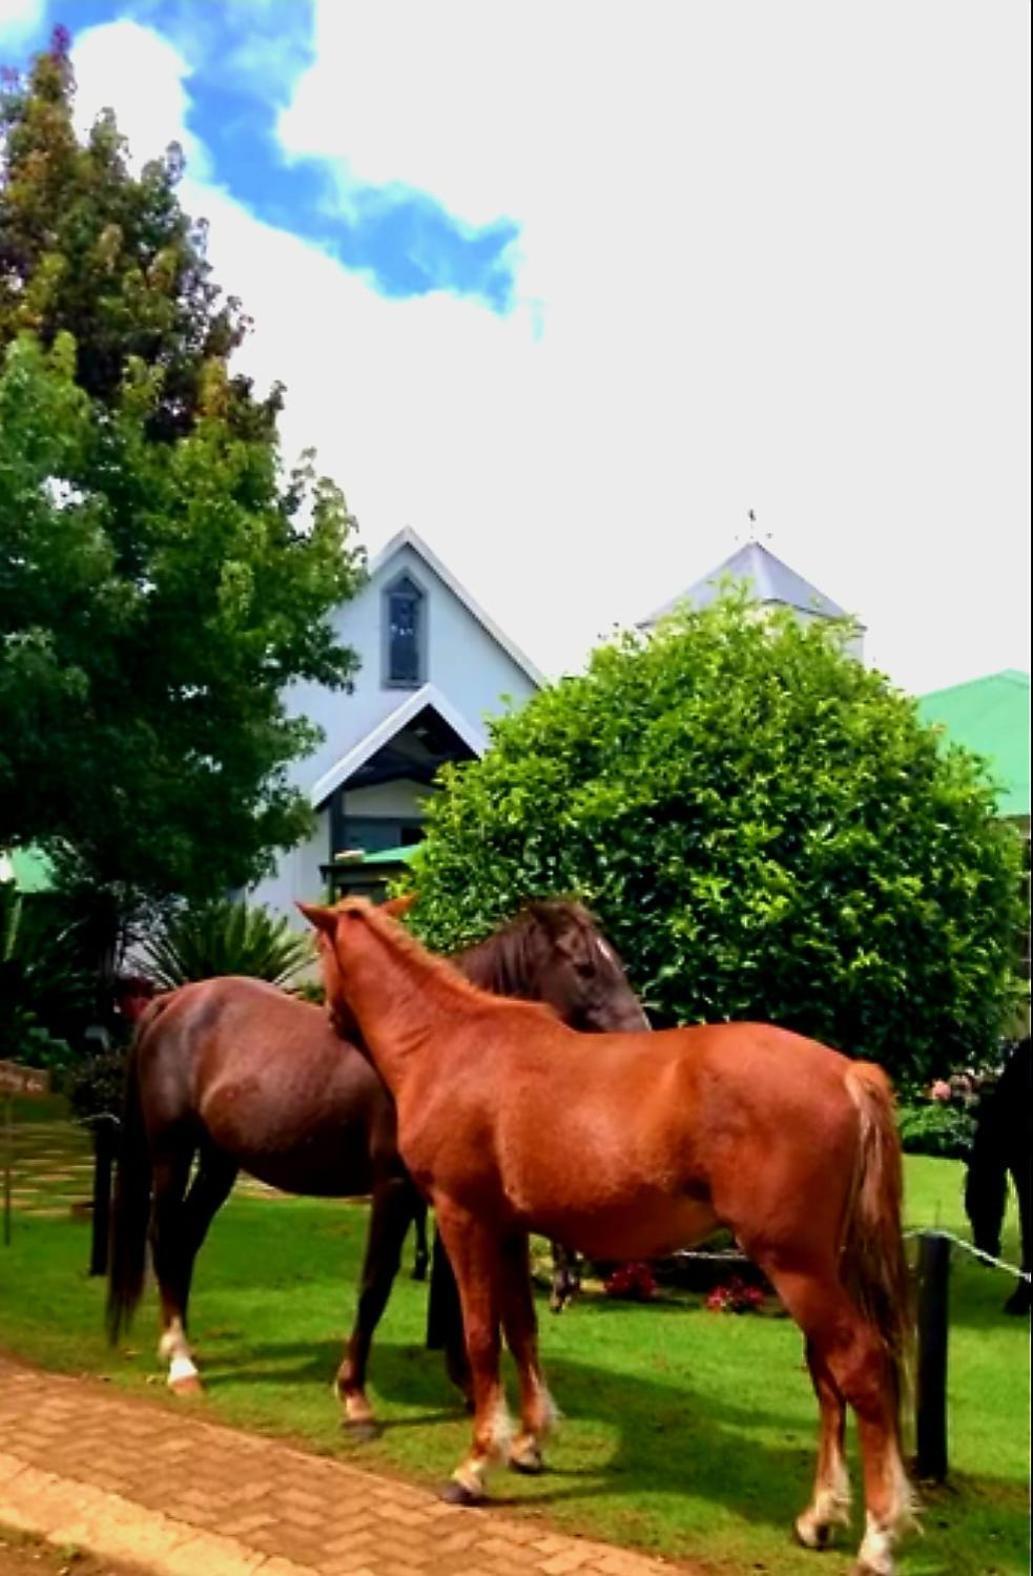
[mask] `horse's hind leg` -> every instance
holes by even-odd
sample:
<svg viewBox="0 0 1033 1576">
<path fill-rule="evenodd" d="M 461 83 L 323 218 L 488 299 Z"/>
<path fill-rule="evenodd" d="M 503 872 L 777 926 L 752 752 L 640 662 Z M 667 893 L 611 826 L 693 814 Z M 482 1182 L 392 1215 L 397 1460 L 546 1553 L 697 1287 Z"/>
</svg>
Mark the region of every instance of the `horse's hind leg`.
<svg viewBox="0 0 1033 1576">
<path fill-rule="evenodd" d="M 811 1504 L 796 1520 L 796 1532 L 800 1542 L 808 1548 L 823 1548 L 829 1543 L 833 1527 L 849 1524 L 850 1488 L 844 1453 L 845 1420 L 846 1410 L 844 1399 L 829 1369 L 812 1342 L 807 1340 L 807 1360 L 820 1409 L 820 1438 L 816 1476 Z"/>
<path fill-rule="evenodd" d="M 183 1204 L 193 1155 L 193 1142 L 182 1137 L 179 1146 L 167 1139 L 156 1152 L 153 1161 L 153 1201 L 150 1225 L 152 1255 L 160 1302 L 162 1331 L 158 1349 L 159 1358 L 169 1362 L 168 1386 L 178 1394 L 196 1393 L 200 1388 L 200 1380 L 186 1336 L 186 1292 L 189 1281 L 188 1261 L 185 1244 Z"/>
<path fill-rule="evenodd" d="M 202 1146 L 198 1170 L 186 1196 L 183 1206 L 182 1316 L 185 1324 L 196 1256 L 202 1246 L 215 1215 L 228 1198 L 240 1169 L 232 1158 L 211 1146 Z"/>
<path fill-rule="evenodd" d="M 518 1367 L 521 1404 L 521 1429 L 510 1445 L 509 1465 L 518 1471 L 536 1473 L 542 1470 L 542 1442 L 556 1418 L 556 1409 L 545 1383 L 538 1355 L 537 1322 L 531 1286 L 528 1240 L 524 1234 L 504 1243 L 501 1257 L 501 1316 L 507 1343 Z"/>
<path fill-rule="evenodd" d="M 356 1320 L 335 1380 L 337 1392 L 345 1407 L 346 1421 L 359 1438 L 376 1431 L 373 1411 L 365 1392 L 366 1372 L 373 1335 L 381 1317 L 399 1268 L 403 1246 L 419 1197 L 408 1178 L 396 1174 L 378 1182 L 374 1188 Z"/>
<path fill-rule="evenodd" d="M 811 1345 L 815 1362 L 827 1371 L 836 1389 L 857 1415 L 864 1470 L 866 1529 L 856 1568 L 858 1576 L 891 1576 L 895 1568 L 893 1549 L 897 1537 L 913 1520 L 911 1495 L 900 1453 L 898 1426 L 898 1397 L 890 1361 L 878 1331 L 861 1316 L 832 1270 L 803 1270 L 767 1261 L 764 1254 L 756 1254 L 756 1261 L 769 1277 Z"/>
</svg>

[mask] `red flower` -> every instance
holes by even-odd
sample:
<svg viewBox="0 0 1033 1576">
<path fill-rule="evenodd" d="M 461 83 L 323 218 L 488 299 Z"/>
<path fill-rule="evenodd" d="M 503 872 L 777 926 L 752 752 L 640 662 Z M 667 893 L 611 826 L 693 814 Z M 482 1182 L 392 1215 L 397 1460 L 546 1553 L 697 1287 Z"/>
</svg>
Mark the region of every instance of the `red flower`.
<svg viewBox="0 0 1033 1576">
<path fill-rule="evenodd" d="M 757 1286 L 747 1284 L 739 1276 L 733 1276 L 730 1281 L 713 1289 L 706 1298 L 705 1306 L 711 1311 L 739 1313 L 758 1310 L 763 1305 L 764 1295 L 761 1289 Z"/>
<path fill-rule="evenodd" d="M 629 1262 L 617 1267 L 606 1280 L 604 1287 L 607 1295 L 612 1297 L 644 1301 L 652 1299 L 656 1291 L 656 1282 L 649 1265 L 641 1262 Z"/>
</svg>

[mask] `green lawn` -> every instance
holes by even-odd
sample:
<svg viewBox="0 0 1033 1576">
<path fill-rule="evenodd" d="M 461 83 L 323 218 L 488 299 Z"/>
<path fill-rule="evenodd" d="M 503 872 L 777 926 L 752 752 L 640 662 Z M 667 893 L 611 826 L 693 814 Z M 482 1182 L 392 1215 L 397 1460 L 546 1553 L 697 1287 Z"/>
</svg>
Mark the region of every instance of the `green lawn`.
<svg viewBox="0 0 1033 1576">
<path fill-rule="evenodd" d="M 844 1551 L 818 1558 L 795 1548 L 787 1535 L 792 1518 L 806 1500 L 812 1476 L 816 1413 L 796 1328 L 784 1317 L 711 1315 L 686 1297 L 641 1307 L 590 1295 L 560 1319 L 542 1309 L 543 1348 L 551 1385 L 567 1419 L 550 1449 L 550 1473 L 534 1481 L 498 1474 L 494 1498 L 516 1514 L 541 1514 L 563 1529 L 701 1560 L 716 1571 L 844 1573 L 849 1564 Z M 374 1351 L 372 1391 L 386 1430 L 376 1443 L 357 1447 L 343 1435 L 329 1388 L 351 1313 L 367 1214 L 362 1206 L 237 1194 L 219 1216 L 200 1261 L 192 1329 L 209 1390 L 204 1405 L 213 1416 L 426 1483 L 444 1479 L 464 1448 L 469 1428 L 442 1373 L 438 1356 L 422 1350 L 425 1290 L 401 1278 Z M 924 1534 L 905 1545 L 904 1576 L 1026 1572 L 1029 1383 L 1028 1326 L 999 1313 L 1010 1283 L 956 1254 L 952 1287 L 950 1415 L 952 1482 L 926 1498 Z M 60 1124 L 37 1123 L 20 1127 L 14 1242 L 0 1253 L 0 1345 L 57 1370 L 109 1376 L 127 1389 L 179 1406 L 155 1380 L 156 1305 L 150 1297 L 126 1348 L 111 1353 L 101 1337 L 103 1285 L 87 1278 L 88 1226 L 70 1215 L 69 1198 L 85 1193 L 81 1136 Z M 965 1235 L 957 1163 L 913 1157 L 908 1161 L 908 1224 L 939 1224 Z M 1005 1252 L 1017 1257 L 1014 1222 L 1010 1220 Z"/>
</svg>

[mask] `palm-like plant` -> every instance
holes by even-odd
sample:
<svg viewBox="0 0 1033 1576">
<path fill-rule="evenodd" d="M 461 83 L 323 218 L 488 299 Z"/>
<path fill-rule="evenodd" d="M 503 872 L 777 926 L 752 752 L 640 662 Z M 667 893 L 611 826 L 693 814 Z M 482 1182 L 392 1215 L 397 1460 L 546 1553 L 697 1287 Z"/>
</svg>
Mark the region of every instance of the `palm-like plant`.
<svg viewBox="0 0 1033 1576">
<path fill-rule="evenodd" d="M 77 926 L 59 922 L 51 906 L 34 898 L 27 900 L 8 883 L 0 881 L 0 1057 L 24 1060 L 38 1065 L 59 1066 L 69 1059 L 69 1047 L 63 1036 L 67 1026 L 88 1014 L 91 997 L 91 980 L 77 949 Z"/>
<path fill-rule="evenodd" d="M 247 975 L 282 986 L 315 958 L 309 934 L 292 932 L 286 920 L 277 918 L 263 907 L 249 907 L 241 901 L 218 900 L 183 909 L 167 921 L 162 931 L 143 947 L 144 967 L 159 987 L 170 990 L 188 982 L 227 975 Z"/>
</svg>

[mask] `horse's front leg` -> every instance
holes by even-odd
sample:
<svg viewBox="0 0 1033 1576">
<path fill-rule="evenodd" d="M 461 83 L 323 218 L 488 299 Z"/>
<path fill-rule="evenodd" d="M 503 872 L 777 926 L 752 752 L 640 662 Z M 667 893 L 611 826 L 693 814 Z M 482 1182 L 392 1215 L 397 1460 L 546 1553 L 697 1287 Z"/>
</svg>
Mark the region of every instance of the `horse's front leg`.
<svg viewBox="0 0 1033 1576">
<path fill-rule="evenodd" d="M 474 1428 L 470 1451 L 441 1493 L 448 1502 L 469 1505 L 483 1500 L 488 1469 L 508 1448 L 511 1429 L 499 1372 L 501 1307 L 503 1299 L 500 1245 L 497 1234 L 468 1211 L 439 1195 L 434 1200 L 438 1229 L 452 1265 L 459 1291 L 474 1400 Z"/>
<path fill-rule="evenodd" d="M 412 1277 L 417 1283 L 426 1281 L 430 1258 L 428 1247 L 427 1229 L 428 1207 L 426 1201 L 421 1197 L 417 1197 L 414 1214 L 415 1250 Z"/>
<path fill-rule="evenodd" d="M 520 1234 L 504 1242 L 501 1257 L 502 1283 L 502 1319 L 507 1343 L 518 1367 L 521 1403 L 521 1429 L 510 1447 L 509 1464 L 514 1470 L 535 1474 L 543 1469 L 542 1444 L 558 1415 L 544 1380 L 538 1355 L 537 1322 L 531 1285 L 528 1238 Z"/>
<path fill-rule="evenodd" d="M 409 1177 L 395 1172 L 378 1180 L 374 1186 L 356 1320 L 336 1377 L 336 1389 L 345 1409 L 347 1424 L 358 1438 L 371 1438 L 377 1430 L 372 1408 L 365 1392 L 367 1363 L 373 1335 L 381 1317 L 399 1268 L 403 1246 L 419 1197 Z"/>
</svg>

